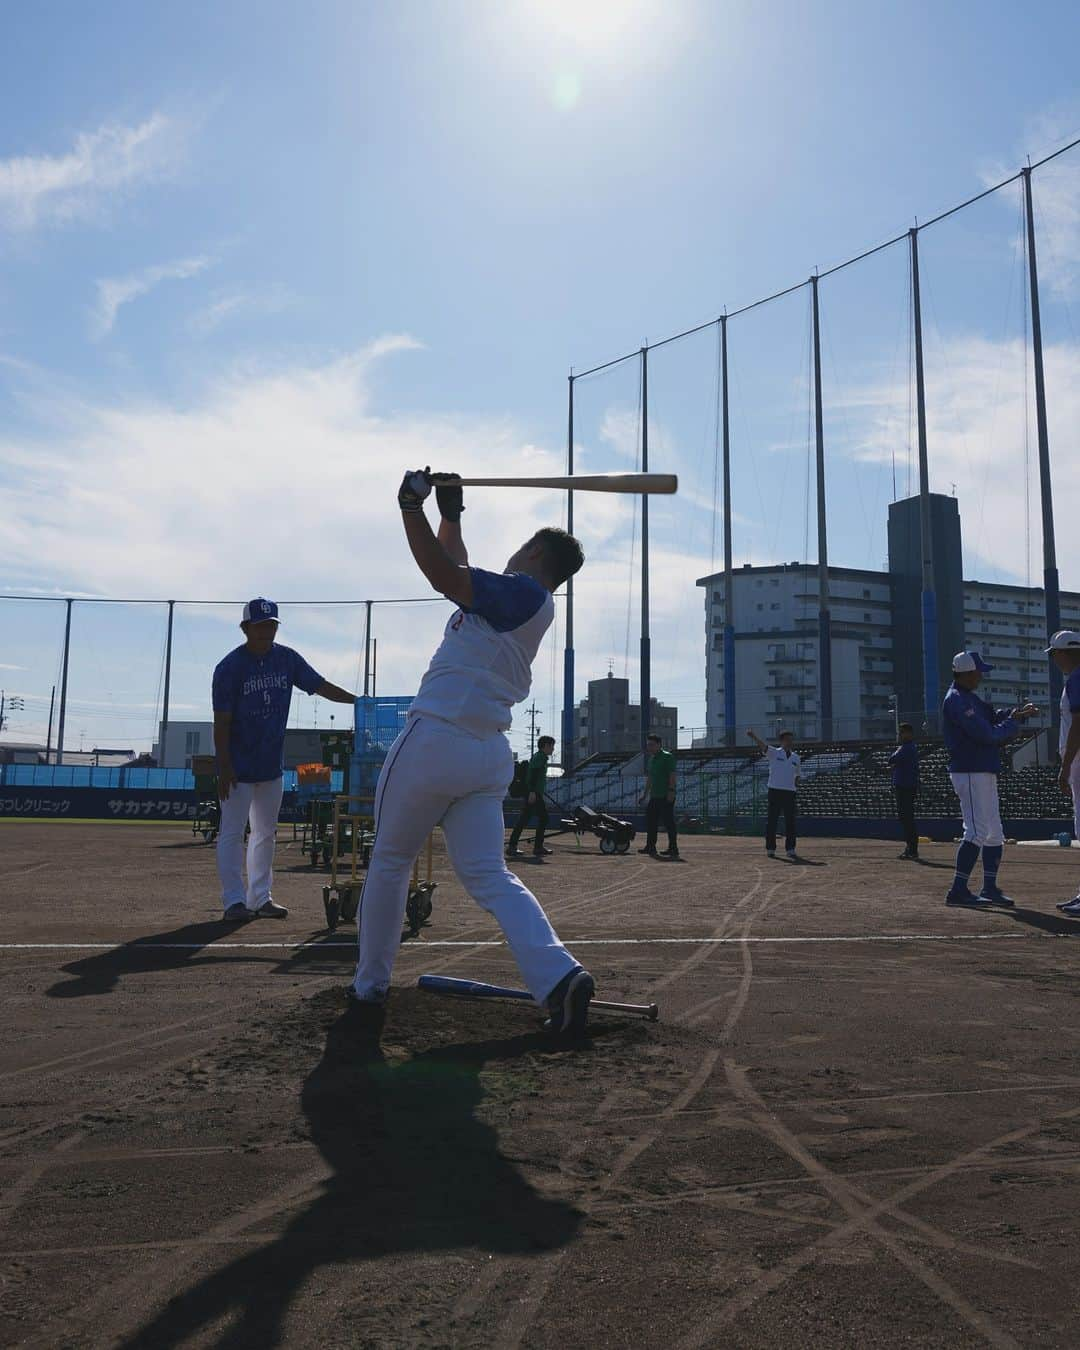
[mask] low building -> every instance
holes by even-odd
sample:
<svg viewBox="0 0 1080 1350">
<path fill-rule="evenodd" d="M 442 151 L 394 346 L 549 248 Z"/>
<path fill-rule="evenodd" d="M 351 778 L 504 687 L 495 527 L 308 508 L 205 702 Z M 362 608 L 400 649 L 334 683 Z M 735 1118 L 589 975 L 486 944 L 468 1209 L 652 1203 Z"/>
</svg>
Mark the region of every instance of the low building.
<svg viewBox="0 0 1080 1350">
<path fill-rule="evenodd" d="M 641 727 L 640 704 L 629 701 L 629 680 L 615 677 L 610 672 L 605 678 L 589 681 L 587 698 L 578 703 L 574 711 L 575 757 L 578 761 L 592 754 L 610 752 L 632 752 L 641 748 Z M 650 699 L 649 730 L 659 734 L 666 745 L 677 745 L 678 709 Z"/>
</svg>

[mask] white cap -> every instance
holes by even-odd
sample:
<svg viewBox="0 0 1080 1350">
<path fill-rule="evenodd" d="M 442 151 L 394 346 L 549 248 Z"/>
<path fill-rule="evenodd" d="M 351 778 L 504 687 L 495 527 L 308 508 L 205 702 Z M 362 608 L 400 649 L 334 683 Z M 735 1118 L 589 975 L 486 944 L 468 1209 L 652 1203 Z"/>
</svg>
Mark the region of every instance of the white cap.
<svg viewBox="0 0 1080 1350">
<path fill-rule="evenodd" d="M 986 663 L 978 651 L 961 651 L 952 658 L 952 672 L 957 673 L 968 673 L 977 671 L 984 673 L 991 671 L 993 667 Z"/>
<path fill-rule="evenodd" d="M 1080 650 L 1080 632 L 1073 630 L 1060 630 L 1051 637 L 1049 646 L 1046 650 L 1047 654 L 1059 650 Z"/>
</svg>

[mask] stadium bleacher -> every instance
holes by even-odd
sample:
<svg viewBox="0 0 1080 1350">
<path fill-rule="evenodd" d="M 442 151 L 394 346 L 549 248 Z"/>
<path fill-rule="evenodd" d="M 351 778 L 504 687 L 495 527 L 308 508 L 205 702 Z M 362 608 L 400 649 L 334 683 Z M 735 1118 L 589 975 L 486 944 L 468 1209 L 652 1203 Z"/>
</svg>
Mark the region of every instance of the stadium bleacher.
<svg viewBox="0 0 1080 1350">
<path fill-rule="evenodd" d="M 798 746 L 802 762 L 798 810 L 805 817 L 844 817 L 854 819 L 895 819 L 896 808 L 888 761 L 894 745 L 877 742 L 838 742 Z M 683 750 L 678 753 L 679 790 L 677 808 L 679 816 L 700 821 L 703 828 L 720 828 L 735 818 L 763 818 L 767 799 L 767 765 L 755 749 L 735 747 Z M 551 785 L 549 794 L 561 810 L 583 804 L 623 816 L 638 812 L 644 781 L 641 772 L 626 771 L 637 755 L 611 753 L 595 756 Z M 1058 788 L 1055 765 L 1035 764 L 1013 769 L 1008 754 L 998 781 L 1003 818 L 1067 823 L 1071 818 L 1071 804 Z M 921 787 L 917 808 L 919 817 L 955 820 L 959 815 L 957 799 L 948 776 L 946 751 L 940 741 L 920 742 Z"/>
</svg>

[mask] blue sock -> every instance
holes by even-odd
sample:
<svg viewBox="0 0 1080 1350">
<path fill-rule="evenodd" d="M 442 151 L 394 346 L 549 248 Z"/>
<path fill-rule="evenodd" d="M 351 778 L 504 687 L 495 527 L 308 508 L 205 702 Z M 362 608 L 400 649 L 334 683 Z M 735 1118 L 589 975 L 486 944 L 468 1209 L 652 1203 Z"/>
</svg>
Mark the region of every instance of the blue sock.
<svg viewBox="0 0 1080 1350">
<path fill-rule="evenodd" d="M 982 856 L 984 888 L 997 886 L 997 875 L 1003 853 L 1003 846 L 984 846 L 982 850 Z"/>
<path fill-rule="evenodd" d="M 979 856 L 979 846 L 971 842 L 966 841 L 961 843 L 957 851 L 954 887 L 967 887 L 971 873 Z"/>
</svg>

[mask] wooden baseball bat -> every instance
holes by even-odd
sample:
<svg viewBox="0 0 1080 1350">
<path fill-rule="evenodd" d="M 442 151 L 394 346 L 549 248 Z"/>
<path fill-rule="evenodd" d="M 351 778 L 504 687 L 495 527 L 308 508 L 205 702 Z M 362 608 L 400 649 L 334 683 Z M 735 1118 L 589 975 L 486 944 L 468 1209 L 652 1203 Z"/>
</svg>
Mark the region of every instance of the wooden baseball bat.
<svg viewBox="0 0 1080 1350">
<path fill-rule="evenodd" d="M 506 999 L 520 1001 L 535 1002 L 528 991 L 465 979 L 428 974 L 419 976 L 417 984 L 420 989 L 461 997 Z M 590 1008 L 601 1011 L 608 1011 L 639 1016 L 651 1021 L 658 1020 L 659 1012 L 657 1004 L 635 1005 L 594 999 L 590 1002 Z"/>
<path fill-rule="evenodd" d="M 452 477 L 442 481 L 473 487 L 488 486 L 530 488 L 546 488 L 566 490 L 640 494 L 674 494 L 678 489 L 677 475 L 667 474 L 630 472 L 626 473 L 614 472 L 601 474 L 543 477 L 494 477 L 488 478 Z"/>
</svg>

